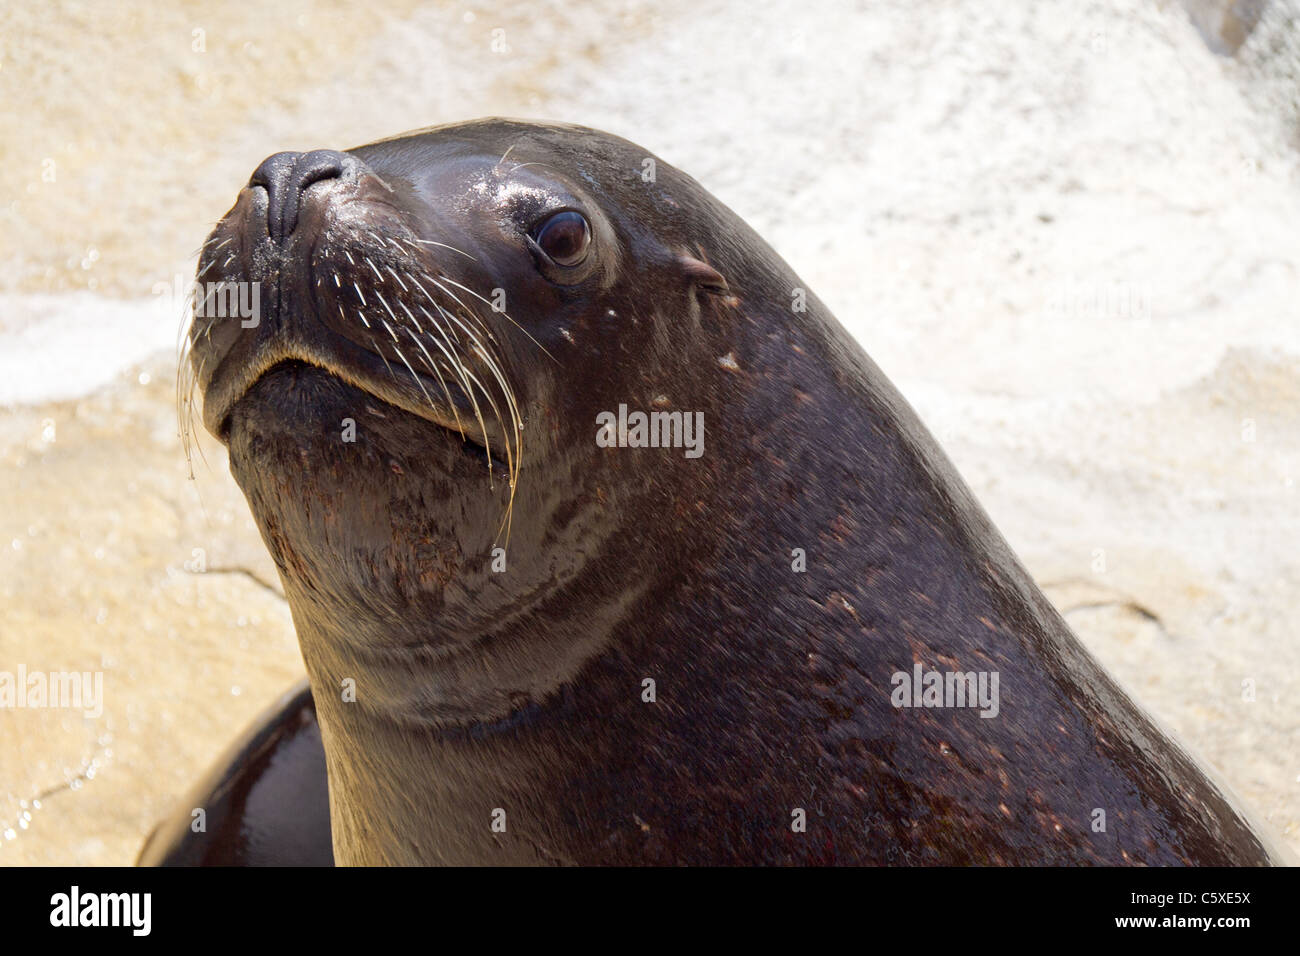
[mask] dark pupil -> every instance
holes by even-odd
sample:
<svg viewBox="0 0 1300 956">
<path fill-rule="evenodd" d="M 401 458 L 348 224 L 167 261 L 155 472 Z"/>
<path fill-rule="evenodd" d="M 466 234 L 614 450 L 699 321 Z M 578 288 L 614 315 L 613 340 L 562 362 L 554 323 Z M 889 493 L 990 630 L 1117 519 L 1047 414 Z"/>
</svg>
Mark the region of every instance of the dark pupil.
<svg viewBox="0 0 1300 956">
<path fill-rule="evenodd" d="M 568 211 L 557 214 L 549 219 L 543 227 L 537 241 L 542 250 L 553 260 L 562 265 L 571 265 L 581 260 L 587 246 L 589 235 L 586 220 L 579 213 Z"/>
</svg>

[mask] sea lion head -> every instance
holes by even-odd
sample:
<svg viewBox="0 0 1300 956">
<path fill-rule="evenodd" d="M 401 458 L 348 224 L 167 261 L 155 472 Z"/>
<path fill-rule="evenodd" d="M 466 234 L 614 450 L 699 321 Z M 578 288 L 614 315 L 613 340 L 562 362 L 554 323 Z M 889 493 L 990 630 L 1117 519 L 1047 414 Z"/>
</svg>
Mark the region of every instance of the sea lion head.
<svg viewBox="0 0 1300 956">
<path fill-rule="evenodd" d="M 602 414 L 661 411 L 694 422 L 715 421 L 731 382 L 725 357 L 734 298 L 714 255 L 727 259 L 727 213 L 690 179 L 624 140 L 586 128 L 491 120 L 428 129 L 343 152 L 278 153 L 261 164 L 205 244 L 199 261 L 196 315 L 187 335 L 189 373 L 203 398 L 202 422 L 229 450 L 230 463 L 281 574 L 313 677 L 335 681 L 397 653 L 431 654 L 476 671 L 498 712 L 555 684 L 602 629 L 593 617 L 624 614 L 687 549 L 692 521 L 723 481 L 724 463 L 690 448 L 611 448 L 597 439 Z M 463 672 L 439 686 L 390 691 L 421 696 L 398 709 L 448 714 L 470 678 Z M 491 638 L 524 676 L 483 675 L 483 655 L 459 653 Z M 563 593 L 583 592 L 587 621 L 567 637 Z M 538 640 L 554 644 L 546 654 L 519 648 Z"/>
</svg>

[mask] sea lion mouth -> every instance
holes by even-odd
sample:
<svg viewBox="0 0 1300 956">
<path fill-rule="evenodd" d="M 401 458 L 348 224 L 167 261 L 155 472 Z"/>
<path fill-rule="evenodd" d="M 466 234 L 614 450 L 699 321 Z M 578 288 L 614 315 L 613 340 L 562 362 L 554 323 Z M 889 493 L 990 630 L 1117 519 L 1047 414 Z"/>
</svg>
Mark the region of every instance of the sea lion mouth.
<svg viewBox="0 0 1300 956">
<path fill-rule="evenodd" d="M 342 270 L 354 256 L 346 247 L 341 254 L 320 244 L 308 254 L 315 275 L 305 296 L 285 278 L 277 278 L 270 290 L 278 305 L 263 328 L 243 328 L 234 320 L 208 321 L 191 329 L 191 346 L 204 362 L 217 359 L 210 374 L 194 370 L 203 397 L 202 420 L 208 431 L 227 444 L 233 410 L 255 384 L 277 365 L 292 361 L 314 366 L 382 402 L 440 427 L 479 447 L 492 463 L 505 456 L 509 472 L 514 472 L 512 440 L 522 427 L 514 394 L 498 360 L 490 354 L 492 335 L 478 318 L 459 317 L 437 302 L 440 317 L 423 308 L 423 324 L 399 294 Z M 361 304 L 324 292 L 322 276 L 329 276 L 334 289 L 352 289 Z M 354 250 L 380 277 L 371 251 Z M 440 281 L 427 275 L 407 275 L 410 285 Z M 381 302 L 386 313 L 366 315 L 367 292 L 372 309 Z M 209 341 L 214 331 L 225 340 L 214 346 Z M 388 266 L 388 271 L 400 282 L 400 274 Z"/>
<path fill-rule="evenodd" d="M 480 273 L 445 258 L 472 255 L 422 234 L 438 225 L 422 212 L 412 213 L 391 187 L 362 164 L 324 152 L 291 159 L 292 171 L 275 173 L 273 158 L 262 165 L 200 253 L 194 314 L 183 343 L 178 394 L 184 440 L 189 448 L 187 422 L 195 389 L 203 396 L 201 420 L 208 431 L 228 446 L 236 406 L 275 367 L 294 362 L 312 366 L 385 404 L 408 413 L 457 436 L 467 452 L 486 458 L 490 488 L 501 475 L 508 481 L 511 503 L 521 464 L 523 417 L 495 327 L 504 313 L 471 287 L 487 280 Z M 252 309 L 224 308 L 220 297 L 228 286 L 251 289 Z M 270 179 L 297 180 L 299 191 L 290 202 Z M 342 169 L 351 170 L 347 177 L 330 176 Z M 220 303 L 213 316 L 212 297 Z"/>
<path fill-rule="evenodd" d="M 196 275 L 195 308 L 181 358 L 204 397 L 203 424 L 224 442 L 231 409 L 267 370 L 285 359 L 312 364 L 389 403 L 458 433 L 489 450 L 493 440 L 510 460 L 523 424 L 499 342 L 479 302 L 502 314 L 501 308 L 455 277 L 440 259 L 452 255 L 472 256 L 449 244 L 421 237 L 419 222 L 410 220 L 390 186 L 350 156 L 321 150 L 304 156 L 279 152 L 258 168 L 236 204 L 204 244 Z"/>
<path fill-rule="evenodd" d="M 434 383 L 423 380 L 419 373 L 405 373 L 416 389 L 399 377 L 399 373 L 382 354 L 359 350 L 346 364 L 328 350 L 303 348 L 288 344 L 279 347 L 266 349 L 252 363 L 240 362 L 228 371 L 224 362 L 218 369 L 204 394 L 203 414 L 206 426 L 224 443 L 228 444 L 232 418 L 239 403 L 266 376 L 282 366 L 298 364 L 317 368 L 386 405 L 399 409 L 456 435 L 463 441 L 476 447 L 496 470 L 505 467 L 491 451 L 491 440 L 475 422 L 465 422 L 449 408 L 427 400 L 425 394 Z"/>
</svg>

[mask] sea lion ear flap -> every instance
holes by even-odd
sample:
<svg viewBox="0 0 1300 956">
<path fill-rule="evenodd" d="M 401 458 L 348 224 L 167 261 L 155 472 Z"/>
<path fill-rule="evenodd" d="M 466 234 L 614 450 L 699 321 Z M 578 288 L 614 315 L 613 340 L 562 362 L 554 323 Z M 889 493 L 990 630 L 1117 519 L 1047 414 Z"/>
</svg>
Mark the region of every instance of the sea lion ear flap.
<svg viewBox="0 0 1300 956">
<path fill-rule="evenodd" d="M 706 262 L 687 253 L 679 253 L 676 258 L 677 266 L 684 276 L 702 292 L 730 298 L 731 293 L 725 277 Z"/>
</svg>

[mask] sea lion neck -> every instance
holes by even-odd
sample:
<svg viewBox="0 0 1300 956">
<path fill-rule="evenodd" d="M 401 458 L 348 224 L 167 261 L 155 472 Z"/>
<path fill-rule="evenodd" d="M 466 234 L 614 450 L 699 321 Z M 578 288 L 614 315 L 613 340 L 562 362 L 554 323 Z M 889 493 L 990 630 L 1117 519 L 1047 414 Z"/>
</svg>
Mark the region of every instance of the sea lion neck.
<svg viewBox="0 0 1300 956">
<path fill-rule="evenodd" d="M 374 622 L 365 622 L 366 640 L 357 640 L 363 630 L 355 615 L 322 615 L 289 597 L 303 652 L 325 722 L 365 728 L 363 737 L 384 727 L 395 733 L 426 733 L 432 736 L 505 722 L 557 695 L 588 661 L 616 647 L 625 620 L 648 584 L 610 574 L 593 567 L 575 569 L 567 587 L 549 587 L 519 600 L 518 606 L 502 605 L 489 627 L 453 633 L 435 618 L 420 626 L 408 621 L 376 632 Z M 589 594 L 590 606 L 576 598 Z"/>
</svg>

